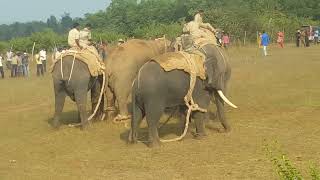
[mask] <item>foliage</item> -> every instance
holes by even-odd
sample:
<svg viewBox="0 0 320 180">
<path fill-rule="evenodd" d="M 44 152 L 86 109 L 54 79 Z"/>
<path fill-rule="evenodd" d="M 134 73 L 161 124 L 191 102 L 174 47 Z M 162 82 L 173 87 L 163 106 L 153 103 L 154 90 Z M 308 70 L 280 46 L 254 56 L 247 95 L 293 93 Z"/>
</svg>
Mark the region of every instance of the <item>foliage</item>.
<svg viewBox="0 0 320 180">
<path fill-rule="evenodd" d="M 68 13 L 63 14 L 60 19 L 54 16 L 50 16 L 45 22 L 14 23 L 10 25 L 0 25 L 0 40 L 10 41 L 16 45 L 19 50 L 34 42 L 27 42 L 27 40 L 35 40 L 35 37 L 38 32 L 45 32 L 43 38 L 37 37 L 36 39 L 42 46 L 53 46 L 53 39 L 57 38 L 56 43 L 65 44 L 56 34 L 66 36 L 66 34 L 74 22 L 79 22 L 82 26 L 86 23 L 92 23 L 94 30 L 93 36 L 95 40 L 99 41 L 101 39 L 111 41 L 121 38 L 135 37 L 142 38 L 150 38 L 162 36 L 165 34 L 169 37 L 173 37 L 180 34 L 182 25 L 186 19 L 191 19 L 197 10 L 202 9 L 205 11 L 205 21 L 211 23 L 214 27 L 222 29 L 231 34 L 232 37 L 236 39 L 243 38 L 246 31 L 248 41 L 255 41 L 257 31 L 265 30 L 274 38 L 277 31 L 285 31 L 286 38 L 289 39 L 294 36 L 295 30 L 302 25 L 320 25 L 320 3 L 316 0 L 112 0 L 111 3 L 105 10 L 90 14 L 86 14 L 83 19 L 79 18 L 72 19 Z M 19 40 L 16 38 L 33 36 L 30 38 L 23 38 Z M 48 28 L 53 32 L 48 33 Z M 47 35 L 54 35 L 51 38 Z M 46 45 L 42 42 L 50 43 Z"/>
<path fill-rule="evenodd" d="M 272 145 L 266 144 L 264 147 L 267 156 L 273 164 L 281 180 L 301 180 L 305 179 L 302 176 L 302 175 L 294 165 L 289 159 L 286 154 L 281 151 L 278 143 L 276 142 L 275 142 L 271 144 Z M 320 178 L 320 172 L 315 165 L 311 165 L 309 169 L 310 169 L 310 175 L 312 180 L 319 180 Z"/>
</svg>

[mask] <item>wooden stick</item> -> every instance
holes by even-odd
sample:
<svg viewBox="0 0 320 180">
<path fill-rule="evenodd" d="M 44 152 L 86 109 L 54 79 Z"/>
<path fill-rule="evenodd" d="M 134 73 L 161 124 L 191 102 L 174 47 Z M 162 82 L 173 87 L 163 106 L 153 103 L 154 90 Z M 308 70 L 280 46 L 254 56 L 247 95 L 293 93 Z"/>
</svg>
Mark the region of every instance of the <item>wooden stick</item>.
<svg viewBox="0 0 320 180">
<path fill-rule="evenodd" d="M 34 53 L 35 45 L 36 43 L 34 41 L 32 49 L 32 63 L 34 60 Z"/>
</svg>

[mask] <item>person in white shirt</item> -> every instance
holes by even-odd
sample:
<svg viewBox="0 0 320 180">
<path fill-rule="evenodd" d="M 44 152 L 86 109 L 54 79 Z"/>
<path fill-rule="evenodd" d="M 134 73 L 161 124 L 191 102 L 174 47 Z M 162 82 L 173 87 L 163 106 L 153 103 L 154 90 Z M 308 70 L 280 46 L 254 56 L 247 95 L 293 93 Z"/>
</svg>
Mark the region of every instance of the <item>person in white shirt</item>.
<svg viewBox="0 0 320 180">
<path fill-rule="evenodd" d="M 317 45 L 319 42 L 319 31 L 317 28 L 314 32 L 314 43 Z"/>
<path fill-rule="evenodd" d="M 79 39 L 80 41 L 80 33 L 79 29 L 80 27 L 79 23 L 74 23 L 73 27 L 74 28 L 70 30 L 68 36 L 68 45 L 72 48 L 78 48 L 82 49 L 83 48 L 80 44 Z"/>
<path fill-rule="evenodd" d="M 43 71 L 46 72 L 46 64 L 47 56 L 46 51 L 47 50 L 43 49 L 39 52 L 40 58 L 40 59 L 42 62 L 43 67 Z"/>
<path fill-rule="evenodd" d="M 4 74 L 3 65 L 3 58 L 0 54 L 0 72 L 2 79 L 4 78 Z"/>
<path fill-rule="evenodd" d="M 13 57 L 13 53 L 11 50 L 6 53 L 7 59 L 7 68 L 10 69 L 11 69 L 11 62 Z"/>
</svg>

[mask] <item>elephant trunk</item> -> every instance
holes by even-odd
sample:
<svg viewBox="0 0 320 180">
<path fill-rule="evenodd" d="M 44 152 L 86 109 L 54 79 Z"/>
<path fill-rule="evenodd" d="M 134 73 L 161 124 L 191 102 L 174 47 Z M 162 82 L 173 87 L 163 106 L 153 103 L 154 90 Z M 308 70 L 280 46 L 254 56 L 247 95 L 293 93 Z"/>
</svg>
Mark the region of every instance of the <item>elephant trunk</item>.
<svg viewBox="0 0 320 180">
<path fill-rule="evenodd" d="M 218 90 L 218 93 L 219 95 L 223 100 L 225 102 L 230 106 L 234 108 L 238 108 L 238 107 L 228 100 L 225 96 L 221 90 Z"/>
</svg>

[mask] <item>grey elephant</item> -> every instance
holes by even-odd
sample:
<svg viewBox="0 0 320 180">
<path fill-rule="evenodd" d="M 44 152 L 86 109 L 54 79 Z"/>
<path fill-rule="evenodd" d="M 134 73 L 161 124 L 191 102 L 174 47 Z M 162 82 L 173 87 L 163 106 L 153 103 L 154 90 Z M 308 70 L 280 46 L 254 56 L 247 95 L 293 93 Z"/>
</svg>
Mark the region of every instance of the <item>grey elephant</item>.
<svg viewBox="0 0 320 180">
<path fill-rule="evenodd" d="M 102 76 L 93 77 L 90 73 L 87 64 L 79 60 L 75 59 L 73 68 L 72 66 L 73 62 L 73 56 L 65 56 L 63 59 L 63 66 L 61 66 L 61 60 L 56 62 L 52 70 L 52 74 L 54 87 L 55 99 L 55 111 L 53 120 L 51 124 L 55 128 L 59 128 L 61 124 L 60 120 L 60 116 L 63 109 L 66 96 L 69 96 L 72 100 L 76 102 L 78 108 L 79 114 L 79 118 L 81 121 L 81 129 L 86 129 L 88 122 L 88 117 L 86 108 L 87 104 L 87 92 L 91 90 L 91 96 L 92 108 L 96 107 L 99 97 L 103 81 Z M 103 113 L 104 99 L 103 97 L 98 109 L 96 117 L 101 117 Z M 72 70 L 72 78 L 69 77 Z"/>
<path fill-rule="evenodd" d="M 133 81 L 137 74 L 141 66 L 148 61 L 153 57 L 164 53 L 167 51 L 173 51 L 173 47 L 169 41 L 165 39 L 153 40 L 146 40 L 132 39 L 114 49 L 108 57 L 106 62 L 107 88 L 106 86 L 107 105 L 108 119 L 112 119 L 113 117 L 110 112 L 115 110 L 117 105 L 118 109 L 118 116 L 113 120 L 117 121 L 126 120 L 130 118 L 128 110 L 128 102 L 132 100 L 129 97 L 131 93 L 131 89 Z"/>
<path fill-rule="evenodd" d="M 156 62 L 150 61 L 141 68 L 132 88 L 132 110 L 133 112 L 131 124 L 131 128 L 128 139 L 128 143 L 136 143 L 138 138 L 137 131 L 140 123 L 143 118 L 146 117 L 149 135 L 149 146 L 156 146 L 160 145 L 160 141 L 158 133 L 158 126 L 159 120 L 165 109 L 165 108 L 177 106 L 185 106 L 184 98 L 188 91 L 190 86 L 190 76 L 182 70 L 174 70 L 167 72 Z M 206 67 L 206 80 L 197 79 L 192 96 L 195 102 L 202 108 L 207 109 L 210 102 L 211 96 L 215 97 L 216 104 L 219 118 L 226 132 L 230 131 L 230 126 L 225 117 L 224 112 L 224 101 L 231 106 L 236 107 L 225 96 L 228 81 L 231 75 L 231 68 L 226 58 L 223 58 L 223 51 L 214 45 L 207 45 L 201 48 L 206 54 L 205 69 Z M 204 120 L 206 119 L 205 113 L 197 111 L 192 114 L 195 120 L 196 134 L 199 137 L 205 136 Z M 159 60 L 163 56 L 165 59 L 165 55 L 160 55 Z"/>
</svg>

